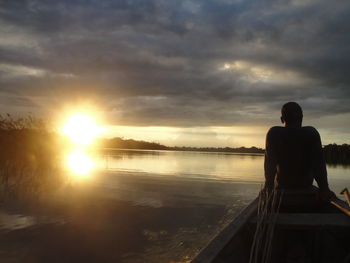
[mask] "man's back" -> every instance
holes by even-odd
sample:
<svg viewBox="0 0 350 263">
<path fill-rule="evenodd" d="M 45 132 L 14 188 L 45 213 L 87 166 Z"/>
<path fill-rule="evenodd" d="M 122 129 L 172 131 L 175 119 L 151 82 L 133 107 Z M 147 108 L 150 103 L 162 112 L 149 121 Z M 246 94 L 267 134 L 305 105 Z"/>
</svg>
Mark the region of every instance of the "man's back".
<svg viewBox="0 0 350 263">
<path fill-rule="evenodd" d="M 328 188 L 326 168 L 322 153 L 322 147 L 320 137 L 316 129 L 312 127 L 272 127 L 269 131 L 266 138 L 265 170 L 266 184 L 269 188 L 273 187 L 274 179 L 275 179 L 278 188 L 282 188 L 286 189 L 293 188 L 306 188 L 311 186 L 314 178 L 316 179 L 320 187 L 321 188 L 326 187 Z"/>
</svg>

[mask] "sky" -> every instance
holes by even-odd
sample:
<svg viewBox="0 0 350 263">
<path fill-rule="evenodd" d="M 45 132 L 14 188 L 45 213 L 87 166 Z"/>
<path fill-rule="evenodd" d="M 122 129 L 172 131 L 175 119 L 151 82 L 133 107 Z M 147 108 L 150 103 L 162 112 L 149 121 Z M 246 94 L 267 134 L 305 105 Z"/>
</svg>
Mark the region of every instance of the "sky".
<svg viewBox="0 0 350 263">
<path fill-rule="evenodd" d="M 304 109 L 304 125 L 315 126 L 319 131 L 324 143 L 350 143 L 350 4 L 348 0 L 333 1 L 295 0 L 291 1 L 251 0 L 176 0 L 59 0 L 1 0 L 0 5 L 0 112 L 18 115 L 30 114 L 45 118 L 56 116 L 69 106 L 72 110 L 88 105 L 98 111 L 107 129 L 104 136 L 111 137 L 118 136 L 157 142 L 172 146 L 211 146 L 215 147 L 264 146 L 265 135 L 270 126 L 280 125 L 280 107 L 288 101 L 297 101 Z"/>
</svg>

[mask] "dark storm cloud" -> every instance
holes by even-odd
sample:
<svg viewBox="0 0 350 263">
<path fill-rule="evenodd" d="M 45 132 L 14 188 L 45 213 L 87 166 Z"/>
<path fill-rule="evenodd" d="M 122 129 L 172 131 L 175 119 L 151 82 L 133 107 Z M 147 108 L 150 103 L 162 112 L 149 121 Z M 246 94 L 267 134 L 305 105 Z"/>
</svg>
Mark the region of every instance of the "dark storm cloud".
<svg viewBox="0 0 350 263">
<path fill-rule="evenodd" d="M 350 112 L 350 51 L 350 29 L 349 24 L 350 2 L 338 1 L 336 5 L 328 1 L 251 1 L 230 1 L 226 0 L 200 1 L 131 0 L 127 1 L 16 1 L 0 2 L 0 89 L 24 98 L 39 97 L 46 98 L 48 105 L 54 105 L 62 100 L 88 96 L 101 103 L 118 124 L 137 125 L 197 126 L 206 125 L 242 125 L 272 123 L 273 116 L 284 102 L 293 100 L 299 101 L 310 116 L 316 117 Z M 21 100 L 14 100 L 12 111 L 21 106 Z M 32 103 L 38 107 L 44 105 Z"/>
</svg>

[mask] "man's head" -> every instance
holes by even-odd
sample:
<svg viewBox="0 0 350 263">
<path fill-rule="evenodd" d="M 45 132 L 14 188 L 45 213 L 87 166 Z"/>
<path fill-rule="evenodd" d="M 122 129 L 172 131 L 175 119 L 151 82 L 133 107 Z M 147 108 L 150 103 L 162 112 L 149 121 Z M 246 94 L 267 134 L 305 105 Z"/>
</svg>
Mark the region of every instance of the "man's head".
<svg viewBox="0 0 350 263">
<path fill-rule="evenodd" d="M 281 110 L 281 115 L 282 113 L 281 120 L 284 125 L 285 123 L 285 126 L 301 126 L 303 117 L 302 107 L 301 109 L 300 105 L 295 102 L 289 102 L 285 104 L 284 104 Z"/>
</svg>

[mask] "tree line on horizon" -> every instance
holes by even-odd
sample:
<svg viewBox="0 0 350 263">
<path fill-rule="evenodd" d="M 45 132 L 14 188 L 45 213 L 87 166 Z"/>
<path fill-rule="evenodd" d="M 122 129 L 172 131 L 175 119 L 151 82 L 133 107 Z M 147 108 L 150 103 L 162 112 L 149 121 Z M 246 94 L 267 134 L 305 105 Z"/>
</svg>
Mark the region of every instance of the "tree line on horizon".
<svg viewBox="0 0 350 263">
<path fill-rule="evenodd" d="M 346 165 L 350 164 L 350 145 L 346 144 L 339 145 L 335 144 L 328 144 L 323 147 L 324 155 L 326 162 L 330 164 L 341 164 Z"/>
<path fill-rule="evenodd" d="M 100 143 L 99 145 L 103 148 L 109 148 L 130 149 L 134 149 L 157 150 L 163 150 L 186 151 L 194 151 L 217 152 L 225 152 L 248 153 L 264 153 L 264 149 L 258 148 L 254 146 L 249 148 L 245 147 L 240 147 L 236 148 L 230 147 L 196 147 L 180 146 L 176 146 L 172 147 L 163 145 L 159 143 L 142 141 L 130 139 L 125 139 L 118 137 L 108 139 L 100 139 Z"/>
<path fill-rule="evenodd" d="M 134 149 L 155 150 L 163 150 L 186 151 L 193 151 L 216 152 L 221 152 L 244 153 L 253 153 L 262 154 L 266 151 L 264 149 L 253 146 L 248 148 L 246 147 L 240 147 L 236 148 L 230 147 L 199 147 L 177 146 L 171 147 L 163 145 L 159 143 L 142 141 L 130 139 L 125 139 L 118 137 L 108 139 L 101 139 L 100 146 L 104 148 Z M 343 164 L 345 165 L 350 164 L 350 145 L 346 144 L 339 145 L 335 144 L 330 144 L 323 147 L 324 155 L 326 162 L 330 164 Z"/>
</svg>

